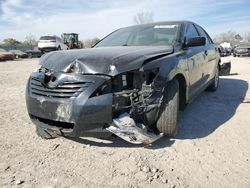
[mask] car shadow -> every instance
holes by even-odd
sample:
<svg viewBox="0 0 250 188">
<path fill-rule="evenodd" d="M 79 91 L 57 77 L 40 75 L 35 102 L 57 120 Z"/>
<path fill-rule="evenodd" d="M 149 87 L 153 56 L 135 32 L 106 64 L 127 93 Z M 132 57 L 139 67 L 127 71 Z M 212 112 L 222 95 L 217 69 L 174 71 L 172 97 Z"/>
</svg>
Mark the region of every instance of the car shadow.
<svg viewBox="0 0 250 188">
<path fill-rule="evenodd" d="M 220 78 L 220 85 L 217 92 L 204 92 L 196 99 L 194 103 L 190 104 L 184 111 L 180 113 L 179 128 L 180 128 L 179 133 L 177 136 L 177 139 L 193 139 L 205 137 L 215 131 L 218 127 L 222 125 L 234 116 L 235 112 L 238 107 L 243 101 L 246 95 L 248 88 L 248 84 L 245 80 L 233 79 L 226 77 Z"/>
<path fill-rule="evenodd" d="M 86 139 L 87 138 L 67 138 L 73 141 L 83 144 L 100 147 L 130 147 L 128 148 L 144 147 L 148 149 L 157 149 L 171 146 L 177 138 L 177 140 L 202 138 L 207 136 L 216 130 L 220 126 L 232 118 L 236 111 L 238 107 L 243 101 L 245 97 L 246 93 L 248 89 L 248 84 L 245 80 L 233 79 L 226 77 L 220 78 L 220 86 L 216 92 L 204 92 L 192 103 L 188 105 L 184 111 L 180 112 L 179 123 L 179 132 L 176 139 L 171 139 L 164 137 L 150 145 L 135 145 L 127 142 L 123 140 L 118 137 L 110 137 L 109 139 L 105 139 L 109 142 L 98 142 Z"/>
<path fill-rule="evenodd" d="M 238 73 L 229 73 L 231 74 L 222 75 L 225 76 L 237 76 L 241 74 Z"/>
<path fill-rule="evenodd" d="M 174 140 L 171 140 L 164 137 L 157 141 L 153 143 L 148 145 L 142 144 L 134 144 L 127 142 L 124 140 L 114 135 L 114 136 L 112 135 L 111 137 L 103 139 L 99 139 L 96 141 L 98 139 L 93 140 L 88 139 L 88 137 L 78 137 L 80 138 L 74 137 L 68 137 L 66 138 L 81 144 L 99 147 L 111 147 L 128 148 L 139 148 L 144 147 L 150 149 L 156 149 L 160 148 L 169 147 L 174 143 Z"/>
</svg>

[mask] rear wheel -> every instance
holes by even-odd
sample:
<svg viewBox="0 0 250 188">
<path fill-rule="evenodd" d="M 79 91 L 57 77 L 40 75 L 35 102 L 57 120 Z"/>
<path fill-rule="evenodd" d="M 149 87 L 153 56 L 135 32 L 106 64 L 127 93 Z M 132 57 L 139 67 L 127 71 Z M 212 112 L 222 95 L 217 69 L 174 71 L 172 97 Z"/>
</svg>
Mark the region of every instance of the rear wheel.
<svg viewBox="0 0 250 188">
<path fill-rule="evenodd" d="M 32 56 L 33 58 L 32 53 L 28 53 L 28 58 L 32 58 Z"/>
<path fill-rule="evenodd" d="M 157 122 L 156 126 L 158 130 L 166 135 L 166 136 L 171 137 L 175 137 L 177 133 L 178 128 L 178 124 L 179 104 L 179 84 L 178 80 L 175 79 L 171 81 L 165 89 L 164 92 L 163 102 L 162 103 L 160 112 L 160 116 Z"/>
</svg>

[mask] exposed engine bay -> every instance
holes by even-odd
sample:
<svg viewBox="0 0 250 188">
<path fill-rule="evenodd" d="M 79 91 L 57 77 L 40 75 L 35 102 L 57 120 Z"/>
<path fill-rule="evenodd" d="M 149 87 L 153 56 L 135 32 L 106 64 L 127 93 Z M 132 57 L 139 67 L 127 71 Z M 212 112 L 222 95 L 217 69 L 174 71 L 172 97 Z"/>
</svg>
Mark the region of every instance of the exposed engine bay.
<svg viewBox="0 0 250 188">
<path fill-rule="evenodd" d="M 156 133 L 155 125 L 158 115 L 159 109 L 161 105 L 162 96 L 162 88 L 156 86 L 154 80 L 158 72 L 157 68 L 156 70 L 144 71 L 146 72 L 135 71 L 124 74 L 118 75 L 112 80 L 112 84 L 103 85 L 95 94 L 101 94 L 109 91 L 113 91 L 113 124 L 106 129 L 127 141 L 132 143 L 139 144 L 143 143 L 146 144 L 152 143 L 163 136 L 163 134 Z"/>
</svg>

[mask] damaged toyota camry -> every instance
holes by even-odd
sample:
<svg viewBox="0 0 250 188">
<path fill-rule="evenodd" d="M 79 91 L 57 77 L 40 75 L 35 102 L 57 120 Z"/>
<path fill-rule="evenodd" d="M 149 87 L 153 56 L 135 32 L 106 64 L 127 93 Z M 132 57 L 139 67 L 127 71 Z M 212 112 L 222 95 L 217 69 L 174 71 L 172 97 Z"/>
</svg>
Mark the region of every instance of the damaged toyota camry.
<svg viewBox="0 0 250 188">
<path fill-rule="evenodd" d="M 134 26 L 118 29 L 106 37 L 90 49 L 82 49 L 51 52 L 43 56 L 40 60 L 41 67 L 36 71 L 32 73 L 28 81 L 26 92 L 26 102 L 29 115 L 37 129 L 37 134 L 43 138 L 54 138 L 60 136 L 77 137 L 105 132 L 109 132 L 116 135 L 129 142 L 136 144 L 149 144 L 165 135 L 169 137 L 175 137 L 178 129 L 178 113 L 201 92 L 205 90 L 216 91 L 219 81 L 220 58 L 218 50 L 205 30 L 195 23 L 187 21 L 177 22 L 160 22 Z"/>
</svg>

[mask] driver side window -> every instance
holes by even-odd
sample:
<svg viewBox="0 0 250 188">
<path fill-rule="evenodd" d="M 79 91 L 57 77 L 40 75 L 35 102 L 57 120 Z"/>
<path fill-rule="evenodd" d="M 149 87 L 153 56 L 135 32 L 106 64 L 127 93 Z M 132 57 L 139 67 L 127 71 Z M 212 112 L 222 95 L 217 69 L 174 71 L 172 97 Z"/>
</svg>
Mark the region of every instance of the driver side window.
<svg viewBox="0 0 250 188">
<path fill-rule="evenodd" d="M 212 43 L 210 37 L 209 38 L 207 34 L 200 26 L 196 25 L 196 27 L 199 33 L 201 34 L 199 35 L 206 38 L 206 44 L 209 44 L 207 43 L 211 44 Z"/>
<path fill-rule="evenodd" d="M 199 35 L 196 29 L 193 24 L 188 24 L 187 28 L 186 29 L 185 36 L 186 38 L 190 38 L 199 36 Z"/>
</svg>

